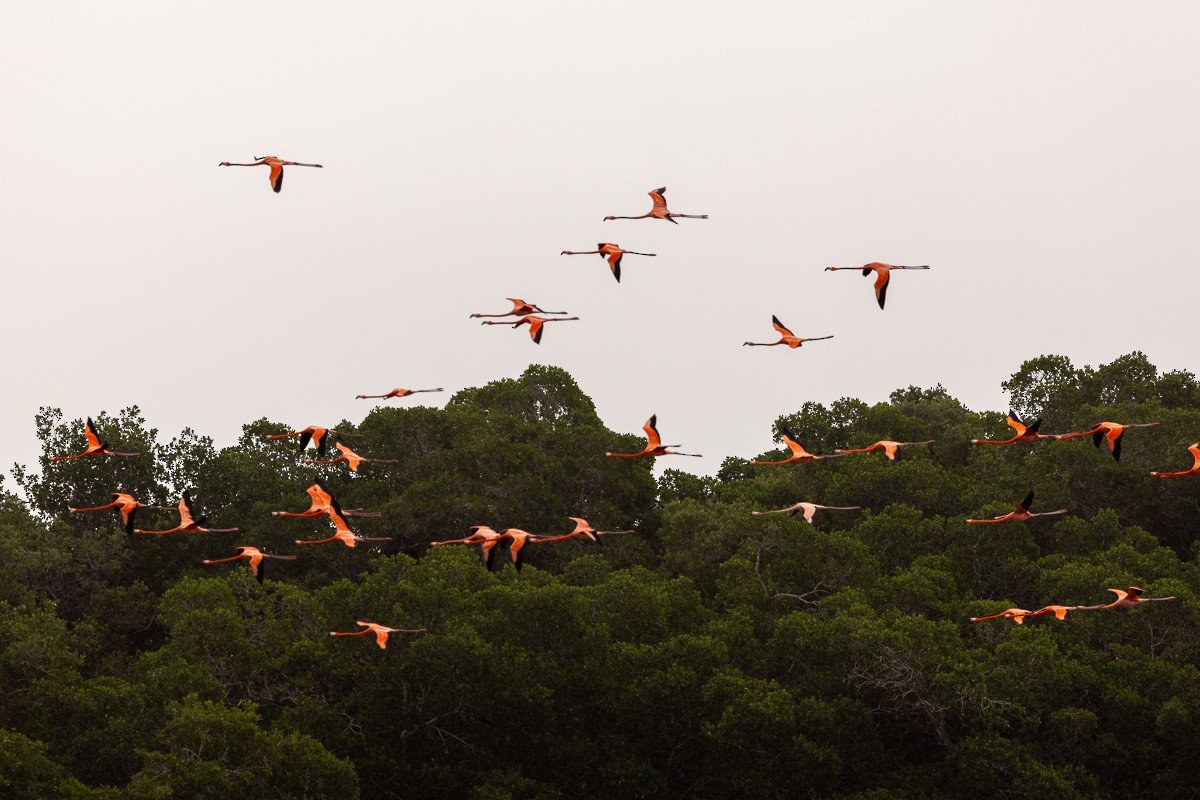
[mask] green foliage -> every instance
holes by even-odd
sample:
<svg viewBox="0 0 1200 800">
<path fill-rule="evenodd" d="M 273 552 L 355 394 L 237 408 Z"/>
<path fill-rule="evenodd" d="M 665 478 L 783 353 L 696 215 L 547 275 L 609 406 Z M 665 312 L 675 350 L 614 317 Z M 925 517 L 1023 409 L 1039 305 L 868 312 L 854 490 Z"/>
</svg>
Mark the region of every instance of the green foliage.
<svg viewBox="0 0 1200 800">
<path fill-rule="evenodd" d="M 905 447 L 893 463 L 878 452 L 804 464 L 760 467 L 729 457 L 712 478 L 666 469 L 656 483 L 649 462 L 606 459 L 603 452 L 638 448 L 637 437 L 609 432 L 570 374 L 546 365 L 455 395 L 445 409 L 377 407 L 356 426 L 355 450 L 401 464 L 364 464 L 360 474 L 302 463 L 283 424 L 260 418 L 227 448 L 189 429 L 162 445 L 136 409 L 94 416 L 109 444 L 143 457 L 50 462 L 50 456 L 82 451 L 82 423 L 43 408 L 35 420 L 44 451 L 37 468 L 14 470 L 22 498 L 0 491 L 0 795 L 6 798 L 331 797 L 602 798 L 1191 797 L 1200 732 L 1200 479 L 1153 479 L 1149 470 L 1187 468 L 1186 446 L 1200 437 L 1200 388 L 1190 373 L 1159 373 L 1140 352 L 1105 365 L 1077 369 L 1061 355 L 1030 359 L 1005 384 L 1013 410 L 1052 432 L 1082 431 L 1102 420 L 1162 423 L 1128 432 L 1121 463 L 1085 438 L 998 447 L 969 444 L 971 438 L 1008 438 L 1003 411 L 971 412 L 940 387 L 899 389 L 884 403 L 809 403 L 777 420 L 814 453 L 867 446 L 880 439 L 935 442 Z M 113 490 L 172 505 L 186 487 L 214 527 L 239 527 L 239 533 L 129 537 L 113 511 L 71 514 L 68 507 L 105 503 Z M 564 533 L 578 515 L 605 530 L 637 527 L 637 534 L 532 546 L 519 574 L 501 549 L 494 572 L 484 570 L 477 548 L 428 546 L 477 524 Z M 383 512 L 382 519 L 350 518 L 353 529 L 389 542 L 297 547 L 294 540 L 327 537 L 327 521 L 271 516 L 308 507 L 304 489 L 320 474 L 344 506 Z M 1131 609 L 969 623 L 1008 608 L 1107 603 L 1107 588 L 1133 585 L 1179 599 Z M 202 565 L 242 543 L 300 556 L 296 562 L 270 561 L 263 585 L 241 564 Z M 1007 513 L 1032 489 L 1035 511 L 1068 508 L 1065 516 L 991 526 L 964 522 Z M 359 619 L 427 632 L 394 635 L 381 650 L 372 635 L 341 638 Z M 800 502 L 863 508 L 801 517 L 751 514 Z M 144 527 L 170 527 L 172 512 L 145 510 Z"/>
</svg>

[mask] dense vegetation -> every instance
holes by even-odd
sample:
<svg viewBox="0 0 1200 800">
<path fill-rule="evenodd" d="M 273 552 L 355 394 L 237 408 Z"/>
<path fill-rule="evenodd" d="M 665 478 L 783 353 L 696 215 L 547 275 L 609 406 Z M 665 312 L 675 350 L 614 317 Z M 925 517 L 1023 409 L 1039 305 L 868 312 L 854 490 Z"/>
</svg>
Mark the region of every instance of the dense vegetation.
<svg viewBox="0 0 1200 800">
<path fill-rule="evenodd" d="M 608 431 L 569 374 L 549 366 L 457 394 L 446 408 L 377 408 L 356 426 L 360 451 L 401 458 L 399 466 L 367 465 L 361 475 L 298 464 L 294 440 L 267 442 L 283 425 L 255 420 L 235 446 L 220 449 L 192 430 L 162 445 L 135 408 L 95 419 L 112 446 L 143 457 L 47 463 L 46 456 L 81 450 L 81 424 L 47 408 L 36 419 L 44 453 L 39 470 L 14 469 L 18 490 L 0 499 L 0 794 L 6 798 L 679 798 L 1196 797 L 1200 792 L 1200 571 L 1197 567 L 1200 478 L 1152 479 L 1148 470 L 1189 467 L 1186 446 L 1200 438 L 1200 386 L 1190 373 L 1161 374 L 1137 352 L 1094 370 L 1055 356 L 1035 358 L 1004 384 L 1018 414 L 1044 417 L 1043 432 L 1082 430 L 1101 420 L 1163 423 L 1128 434 L 1120 464 L 1086 439 L 995 447 L 968 445 L 970 438 L 1008 438 L 1002 413 L 973 413 L 940 388 L 897 390 L 886 403 L 807 404 L 779 421 L 815 453 L 887 439 L 938 441 L 906 449 L 894 464 L 877 453 L 784 467 L 754 467 L 730 457 L 712 479 L 669 470 L 656 483 L 649 462 L 604 459 L 605 450 L 637 450 L 641 439 Z M 427 546 L 476 524 L 565 533 L 568 514 L 639 535 L 533 547 L 521 575 L 508 564 L 488 574 L 474 548 Z M 169 505 L 186 487 L 214 526 L 240 526 L 240 534 L 126 536 L 114 511 L 72 515 L 67 507 L 102 504 L 116 490 Z M 292 540 L 328 530 L 325 521 L 272 518 L 271 510 L 301 510 L 317 468 L 345 505 L 383 511 L 383 519 L 354 522 L 364 534 L 396 537 L 382 547 L 295 546 Z M 967 618 L 1021 605 L 1107 603 L 1106 587 L 1132 584 L 1180 601 L 1069 617 L 970 624 Z M 964 518 L 1005 513 L 1032 487 L 1038 511 L 1065 506 L 1071 515 L 1023 524 L 968 526 Z M 271 562 L 262 587 L 242 564 L 203 565 L 244 543 L 301 558 Z M 356 618 L 430 631 L 378 649 L 371 638 L 332 639 L 328 631 L 353 629 Z M 866 508 L 802 519 L 751 514 L 802 500 Z M 175 524 L 168 512 L 145 512 L 141 522 Z"/>
</svg>

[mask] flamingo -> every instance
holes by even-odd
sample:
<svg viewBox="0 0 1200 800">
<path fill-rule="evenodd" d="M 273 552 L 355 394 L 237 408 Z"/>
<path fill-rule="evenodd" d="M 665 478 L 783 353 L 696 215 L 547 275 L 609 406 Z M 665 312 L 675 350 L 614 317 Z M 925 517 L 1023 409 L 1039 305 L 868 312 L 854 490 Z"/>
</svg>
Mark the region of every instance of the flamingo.
<svg viewBox="0 0 1200 800">
<path fill-rule="evenodd" d="M 417 634 L 426 632 L 426 628 L 416 629 L 397 629 L 391 628 L 371 622 L 359 620 L 355 624 L 363 626 L 363 630 L 351 632 L 330 632 L 330 636 L 336 637 L 343 636 L 356 636 L 371 633 L 375 634 L 377 644 L 380 649 L 386 649 L 389 633 L 408 633 Z"/>
<path fill-rule="evenodd" d="M 1132 607 L 1141 603 L 1148 602 L 1177 600 L 1176 596 L 1158 597 L 1141 597 L 1144 589 L 1134 586 L 1129 586 L 1127 591 L 1108 587 L 1107 591 L 1114 593 L 1118 598 L 1111 603 L 1088 606 L 1076 606 L 1076 610 L 1104 610 L 1122 607 Z"/>
<path fill-rule="evenodd" d="M 363 537 L 354 533 L 349 527 L 345 517 L 336 500 L 331 495 L 330 500 L 331 507 L 328 513 L 330 518 L 334 525 L 335 529 L 333 536 L 318 540 L 295 540 L 296 545 L 320 544 L 335 541 L 341 541 L 345 546 L 353 548 L 359 541 L 387 541 L 391 537 Z"/>
<path fill-rule="evenodd" d="M 481 545 L 481 556 L 486 569 L 491 570 L 493 564 L 495 547 L 499 544 L 500 534 L 488 526 L 479 525 L 469 527 L 470 535 L 466 538 L 430 542 L 431 546 L 439 546 L 453 544 Z"/>
<path fill-rule="evenodd" d="M 817 510 L 861 510 L 861 506 L 845 507 L 828 506 L 805 502 L 799 502 L 792 506 L 783 509 L 764 511 L 754 511 L 751 515 L 760 516 L 771 514 L 786 513 L 792 517 L 803 511 L 804 520 L 811 525 L 813 522 L 813 518 Z"/>
<path fill-rule="evenodd" d="M 630 254 L 644 256 L 656 256 L 656 254 L 625 250 L 618 245 L 611 243 L 597 243 L 597 251 L 562 251 L 559 255 L 599 254 L 606 259 L 615 279 L 619 284 L 621 276 L 621 260 L 625 254 Z"/>
<path fill-rule="evenodd" d="M 572 534 L 548 537 L 539 536 L 520 529 L 511 528 L 500 531 L 497 543 L 505 539 L 510 540 L 510 557 L 518 572 L 521 571 L 524 555 L 524 549 L 527 544 L 534 543 L 545 543 L 559 541 L 570 538 Z"/>
<path fill-rule="evenodd" d="M 1123 424 L 1111 422 L 1099 422 L 1089 430 L 1085 431 L 1058 435 L 1057 438 L 1066 439 L 1092 435 L 1094 446 L 1099 447 L 1102 441 L 1106 441 L 1115 461 L 1120 462 L 1122 438 L 1126 429 L 1148 427 L 1161 424 L 1157 422 L 1134 424 Z"/>
<path fill-rule="evenodd" d="M 1067 509 L 1063 508 L 1049 512 L 1030 513 L 1029 509 L 1035 494 L 1031 491 L 1016 507 L 1013 512 L 987 520 L 967 519 L 967 523 L 989 524 L 1010 521 L 1024 522 L 1032 518 L 1042 516 L 1054 516 L 1068 513 Z"/>
<path fill-rule="evenodd" d="M 127 534 L 132 534 L 135 515 L 138 508 L 148 508 L 160 510 L 168 510 L 173 507 L 165 507 L 141 503 L 130 494 L 114 492 L 110 494 L 112 502 L 104 505 L 93 507 L 69 508 L 72 513 L 79 513 L 116 508 L 120 514 Z"/>
<path fill-rule="evenodd" d="M 64 456 L 55 456 L 50 458 L 51 461 L 59 461 L 77 459 L 87 457 L 98 457 L 117 456 L 130 457 L 139 456 L 141 453 L 131 453 L 112 451 L 107 444 L 101 442 L 99 435 L 91 418 L 87 417 L 84 431 L 88 446 L 86 450 L 79 454 Z"/>
<path fill-rule="evenodd" d="M 605 535 L 626 534 L 636 533 L 636 530 L 608 531 L 598 531 L 591 526 L 586 519 L 575 517 L 567 517 L 577 524 L 574 530 L 562 537 L 563 539 L 580 538 L 585 538 L 593 542 L 602 543 L 602 541 L 597 537 Z"/>
<path fill-rule="evenodd" d="M 618 453 L 606 452 L 606 457 L 635 458 L 649 456 L 677 455 L 693 457 L 702 457 L 698 454 L 688 454 L 669 450 L 668 447 L 675 447 L 681 445 L 662 445 L 660 436 L 656 428 L 656 413 L 644 424 L 643 429 L 648 441 L 646 447 L 636 453 Z"/>
<path fill-rule="evenodd" d="M 535 304 L 530 303 L 519 298 L 505 298 L 513 304 L 513 308 L 508 312 L 501 314 L 488 314 L 474 313 L 470 315 L 470 318 L 519 316 L 524 316 L 535 313 L 546 314 L 564 314 L 569 313 L 564 311 L 545 311 Z"/>
<path fill-rule="evenodd" d="M 284 434 L 266 435 L 266 439 L 281 439 L 296 436 L 300 437 L 299 453 L 303 453 L 310 441 L 315 445 L 319 456 L 324 457 L 327 434 L 336 434 L 340 437 L 360 437 L 360 434 L 347 433 L 318 426 L 309 426 L 301 430 Z"/>
<path fill-rule="evenodd" d="M 132 533 L 158 535 L 182 532 L 187 534 L 202 533 L 210 533 L 237 532 L 239 528 L 212 529 L 201 527 L 206 520 L 205 516 L 195 519 L 195 511 L 193 502 L 190 497 L 188 490 L 184 490 L 177 507 L 180 517 L 180 523 L 176 527 L 165 530 L 152 530 L 134 529 Z"/>
<path fill-rule="evenodd" d="M 873 272 L 877 273 L 874 285 L 874 289 L 879 307 L 884 308 L 888 286 L 890 282 L 890 274 L 892 270 L 926 270 L 931 268 L 927 265 L 915 266 L 905 266 L 885 264 L 880 262 L 873 262 L 860 267 L 826 267 L 826 271 L 851 270 L 862 270 L 863 276 L 868 276 Z"/>
<path fill-rule="evenodd" d="M 481 325 L 511 325 L 514 329 L 524 324 L 529 324 L 530 337 L 535 344 L 540 344 L 544 324 L 549 322 L 562 321 L 573 321 L 581 319 L 577 317 L 568 317 L 548 318 L 529 314 L 519 319 L 515 322 L 505 321 L 483 321 Z"/>
<path fill-rule="evenodd" d="M 1033 612 L 1027 610 L 1013 607 L 1005 610 L 997 614 L 979 617 L 972 617 L 968 620 L 973 623 L 1000 618 L 1007 619 L 1011 619 L 1017 624 L 1023 624 L 1024 618 L 1032 615 Z"/>
<path fill-rule="evenodd" d="M 275 156 L 256 157 L 254 163 L 241 163 L 221 162 L 218 166 L 255 166 L 266 165 L 270 166 L 269 181 L 274 192 L 279 193 L 282 187 L 283 171 L 283 166 L 300 166 L 322 168 L 322 164 L 312 164 L 282 160 Z"/>
<path fill-rule="evenodd" d="M 378 459 L 362 457 L 341 442 L 335 442 L 335 448 L 342 454 L 338 458 L 327 460 L 314 460 L 306 459 L 302 463 L 329 465 L 345 461 L 352 472 L 357 473 L 359 465 L 364 462 L 373 463 L 388 463 L 393 464 L 400 463 L 398 459 Z"/>
<path fill-rule="evenodd" d="M 828 336 L 808 338 L 803 338 L 795 336 L 775 315 L 772 315 L 772 324 L 776 331 L 780 333 L 782 338 L 778 341 L 773 343 L 757 343 L 748 341 L 742 346 L 769 346 L 786 345 L 790 348 L 795 349 L 801 347 L 804 342 L 830 339 L 834 336 Z"/>
<path fill-rule="evenodd" d="M 787 429 L 780 429 L 783 441 L 793 454 L 783 461 L 751 461 L 750 464 L 761 465 L 776 465 L 812 461 L 839 457 L 847 453 L 841 453 L 818 455 L 810 454 L 805 449 Z"/>
<path fill-rule="evenodd" d="M 666 187 L 661 187 L 648 193 L 653 202 L 651 212 L 638 216 L 606 216 L 603 221 L 619 219 L 642 219 L 647 218 L 664 219 L 676 224 L 675 217 L 707 219 L 709 215 L 692 215 L 671 213 L 667 208 L 665 198 Z"/>
<path fill-rule="evenodd" d="M 1188 447 L 1189 452 L 1194 456 L 1194 462 L 1191 468 L 1187 470 L 1178 472 L 1167 472 L 1151 471 L 1150 475 L 1165 478 L 1172 477 L 1176 477 L 1200 473 L 1200 443 L 1196 443 Z"/>
<path fill-rule="evenodd" d="M 1060 434 L 1042 434 L 1037 432 L 1043 420 L 1039 418 L 1031 424 L 1024 423 L 1011 409 L 1006 418 L 1006 424 L 1014 429 L 1016 433 L 1012 438 L 1005 440 L 990 440 L 972 439 L 971 442 L 977 444 L 988 444 L 1005 445 L 1020 442 L 1033 442 L 1043 439 L 1061 439 L 1070 435 Z"/>
<path fill-rule="evenodd" d="M 886 440 L 880 440 L 866 448 L 848 449 L 836 449 L 835 453 L 839 454 L 868 453 L 877 450 L 882 449 L 889 460 L 896 461 L 899 447 L 914 445 L 925 445 L 934 443 L 935 440 L 930 440 L 918 442 L 901 442 Z"/>
<path fill-rule="evenodd" d="M 271 511 L 273 516 L 299 517 L 304 518 L 318 517 L 330 513 L 333 509 L 335 500 L 324 483 L 318 476 L 313 485 L 305 490 L 311 499 L 310 509 L 302 512 Z M 377 517 L 382 516 L 381 512 L 366 512 L 361 509 L 348 509 L 342 512 L 344 516 Z"/>
<path fill-rule="evenodd" d="M 246 559 L 258 582 L 262 585 L 264 578 L 264 560 L 270 558 L 282 560 L 296 560 L 297 556 L 293 555 L 289 556 L 276 555 L 264 553 L 255 547 L 245 546 L 237 546 L 238 555 L 226 558 L 216 559 L 207 559 L 202 562 L 207 565 Z"/>
<path fill-rule="evenodd" d="M 395 388 L 384 394 L 378 395 L 357 395 L 355 399 L 378 399 L 401 398 L 417 393 L 438 392 L 444 391 L 443 388 L 412 390 L 404 388 Z"/>
</svg>

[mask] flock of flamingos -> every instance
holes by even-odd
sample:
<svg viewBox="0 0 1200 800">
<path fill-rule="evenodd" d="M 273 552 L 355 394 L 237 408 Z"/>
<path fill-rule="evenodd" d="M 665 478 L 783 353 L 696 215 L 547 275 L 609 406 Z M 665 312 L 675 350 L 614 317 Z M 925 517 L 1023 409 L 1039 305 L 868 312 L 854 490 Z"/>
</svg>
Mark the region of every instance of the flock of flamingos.
<svg viewBox="0 0 1200 800">
<path fill-rule="evenodd" d="M 600 542 L 600 536 L 636 533 L 632 531 L 599 531 L 581 517 L 570 517 L 576 528 L 563 535 L 536 535 L 514 527 L 497 531 L 486 525 L 471 526 L 467 537 L 430 543 L 434 546 L 460 544 L 480 546 L 485 567 L 491 570 L 496 548 L 507 540 L 512 563 L 520 571 L 526 545 L 577 539 Z M 347 519 L 382 515 L 360 509 L 342 509 L 320 478 L 306 490 L 311 500 L 309 509 L 299 512 L 276 511 L 272 515 L 305 518 L 328 517 L 335 531 L 330 538 L 296 541 L 297 546 L 338 542 L 352 548 L 360 541 L 384 541 L 354 533 Z M 127 533 L 152 535 L 236 532 L 237 528 L 216 529 L 202 527 L 206 517 L 197 515 L 190 494 L 185 490 L 178 504 L 179 525 L 158 531 L 133 527 L 138 508 L 171 509 L 143 504 L 127 493 L 112 492 L 110 504 L 70 509 L 73 513 L 117 509 Z M 1122 439 L 1126 430 L 1160 423 L 1123 424 L 1103 421 L 1084 431 L 1059 434 L 1040 434 L 1041 418 L 1028 425 L 1010 411 L 1006 422 L 1016 433 L 1006 440 L 972 439 L 973 444 L 1005 445 L 1091 436 L 1097 448 L 1104 441 L 1114 459 L 1120 461 Z M 299 451 L 302 456 L 311 443 L 320 458 L 304 459 L 302 463 L 327 465 L 343 463 L 356 474 L 363 463 L 399 463 L 396 459 L 364 458 L 340 440 L 359 435 L 316 426 L 284 434 L 268 435 L 268 439 L 299 437 Z M 1092 605 L 1049 605 L 1033 611 L 1013 607 L 994 615 L 970 618 L 971 622 L 1003 618 L 1021 624 L 1027 618 L 1051 614 L 1062 621 L 1070 611 L 1103 610 L 1134 606 L 1140 603 L 1177 599 L 1173 597 L 1144 597 L 1142 588 L 1130 586 L 1127 590 L 1108 588 L 1117 597 L 1112 603 Z M 531 339 L 540 345 L 545 323 L 579 319 L 562 315 L 568 312 L 549 312 L 518 298 L 506 298 L 513 304 L 510 311 L 498 314 L 474 314 L 470 317 L 516 318 L 501 321 L 485 320 L 482 325 L 528 325 Z M 900 447 L 931 444 L 933 440 L 922 442 L 879 441 L 868 447 L 819 455 L 808 452 L 786 428 L 781 434 L 791 456 L 779 461 L 751 461 L 757 465 L 794 464 L 882 450 L 887 459 L 894 461 Z M 606 453 L 607 457 L 628 459 L 672 455 L 699 457 L 669 449 L 680 445 L 662 445 L 655 414 L 643 425 L 648 444 L 636 453 Z M 878 305 L 883 310 L 892 270 L 926 270 L 929 266 L 901 266 L 875 262 L 859 267 L 826 267 L 830 271 L 861 268 L 863 276 L 875 275 L 874 290 Z M 104 457 L 134 457 L 140 454 L 117 452 L 107 447 L 89 417 L 83 431 L 89 446 L 79 454 L 51 457 L 51 461 Z M 251 546 L 239 546 L 235 556 L 203 561 L 206 565 L 245 559 L 259 582 L 263 581 L 265 559 L 295 560 L 298 556 L 269 554 Z M 649 192 L 654 206 L 641 216 L 605 216 L 604 221 L 619 219 L 658 219 L 677 224 L 676 217 L 707 219 L 707 215 L 676 214 L 667 209 L 664 187 Z M 607 262 L 618 283 L 624 255 L 655 256 L 625 249 L 613 243 L 599 243 L 594 251 L 563 251 L 563 255 L 600 254 Z M 1031 513 L 1032 491 L 1010 513 L 990 519 L 968 519 L 968 523 L 991 524 L 1065 514 L 1068 509 Z M 285 166 L 322 167 L 265 156 L 246 164 L 223 162 L 219 166 L 268 166 L 271 188 L 280 193 Z M 331 636 L 352 636 L 373 633 L 380 648 L 386 648 L 389 633 L 422 633 L 426 630 L 392 628 L 367 621 L 356 621 L 361 631 L 331 632 Z M 839 507 L 800 502 L 787 508 L 752 513 L 757 516 L 785 513 L 792 517 L 800 513 L 810 525 L 817 510 L 859 510 L 859 506 Z M 828 336 L 809 339 L 796 336 L 773 315 L 772 324 L 782 338 L 770 343 L 745 342 L 746 346 L 787 346 L 795 350 L 805 342 L 833 338 Z M 1163 478 L 1200 474 L 1200 442 L 1188 448 L 1194 459 L 1191 468 L 1183 471 L 1150 473 Z M 381 395 L 357 395 L 358 399 L 402 398 L 421 392 L 441 392 L 442 388 L 415 390 L 398 388 Z M 331 439 L 340 456 L 325 460 L 326 445 Z"/>
</svg>

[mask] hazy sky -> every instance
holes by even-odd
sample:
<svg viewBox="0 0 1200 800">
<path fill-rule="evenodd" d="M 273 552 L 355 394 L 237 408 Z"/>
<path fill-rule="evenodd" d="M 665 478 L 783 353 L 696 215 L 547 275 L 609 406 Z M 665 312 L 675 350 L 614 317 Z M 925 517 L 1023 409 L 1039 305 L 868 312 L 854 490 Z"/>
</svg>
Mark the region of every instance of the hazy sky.
<svg viewBox="0 0 1200 800">
<path fill-rule="evenodd" d="M 1027 358 L 1050 352 L 1095 365 L 1139 348 L 1160 368 L 1200 371 L 1195 325 L 1200 53 L 1200 3 L 855 2 L 719 4 L 644 1 L 598 3 L 6 3 L 0 6 L 0 248 L 7 302 L 0 320 L 5 386 L 0 396 L 0 465 L 36 458 L 33 418 L 39 405 L 60 406 L 70 418 L 137 404 L 165 441 L 187 425 L 231 445 L 244 423 L 263 416 L 298 427 L 361 419 L 371 406 L 353 397 L 397 387 L 457 389 L 519 374 L 530 362 L 560 365 L 574 376 L 612 429 L 634 432 L 655 412 L 664 438 L 706 458 L 669 460 L 670 466 L 712 472 L 726 455 L 752 456 L 771 447 L 771 422 L 805 403 L 855 396 L 874 403 L 899 386 L 941 384 L 974 409 L 1005 407 L 999 384 Z M 583 321 L 548 327 L 539 347 L 521 330 L 479 326 L 468 314 L 506 310 L 506 295 L 577 313 Z M 885 312 L 876 307 L 868 278 L 823 268 L 877 261 L 933 267 L 894 275 Z M 325 164 L 324 170 L 288 168 L 282 194 L 271 193 L 265 170 L 216 167 L 266 154 Z M 601 222 L 604 215 L 648 212 L 648 190 L 664 184 L 674 212 L 710 214 L 709 220 Z M 627 259 L 618 285 L 599 256 L 558 256 L 604 240 L 659 256 Z M 771 341 L 773 312 L 801 336 L 836 336 L 801 348 L 742 348 L 743 340 Z"/>
</svg>

